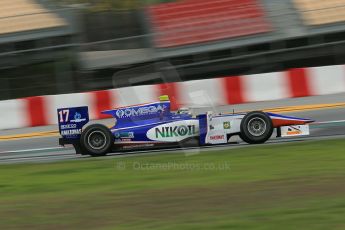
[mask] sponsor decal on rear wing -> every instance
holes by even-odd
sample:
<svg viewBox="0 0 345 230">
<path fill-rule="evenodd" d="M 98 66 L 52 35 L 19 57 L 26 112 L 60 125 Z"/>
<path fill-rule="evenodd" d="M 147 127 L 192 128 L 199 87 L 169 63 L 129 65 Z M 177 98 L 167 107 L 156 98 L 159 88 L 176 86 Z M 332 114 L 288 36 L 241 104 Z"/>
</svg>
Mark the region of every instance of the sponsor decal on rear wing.
<svg viewBox="0 0 345 230">
<path fill-rule="evenodd" d="M 83 106 L 83 107 L 63 108 L 57 109 L 58 121 L 59 131 L 62 137 L 68 139 L 76 139 L 80 138 L 82 131 L 82 127 L 89 122 L 88 106 Z"/>
</svg>

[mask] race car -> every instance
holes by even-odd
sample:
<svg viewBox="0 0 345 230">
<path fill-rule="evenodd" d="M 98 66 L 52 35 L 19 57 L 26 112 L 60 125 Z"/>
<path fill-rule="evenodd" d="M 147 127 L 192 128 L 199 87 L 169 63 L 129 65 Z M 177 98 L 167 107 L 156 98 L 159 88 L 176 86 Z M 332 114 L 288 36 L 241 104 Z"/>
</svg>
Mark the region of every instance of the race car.
<svg viewBox="0 0 345 230">
<path fill-rule="evenodd" d="M 277 137 L 287 137 L 294 136 L 309 135 L 309 125 L 313 120 L 258 111 L 243 113 L 215 114 L 212 112 L 208 112 L 196 115 L 191 113 L 188 108 L 182 108 L 175 112 L 171 111 L 169 97 L 166 95 L 159 97 L 159 101 L 151 103 L 121 107 L 110 110 L 102 111 L 103 114 L 111 115 L 115 120 L 115 125 L 110 128 L 101 124 L 93 124 L 87 125 L 89 122 L 88 106 L 68 108 L 61 108 L 57 110 L 59 130 L 61 137 L 59 140 L 59 145 L 73 144 L 77 154 L 96 156 L 102 156 L 112 152 L 117 152 L 140 149 L 163 148 L 181 146 L 187 146 L 192 143 L 199 146 L 223 144 L 229 143 L 231 137 L 237 135 L 245 142 L 252 144 L 258 144 L 265 143 L 272 135 L 275 128 Z"/>
</svg>

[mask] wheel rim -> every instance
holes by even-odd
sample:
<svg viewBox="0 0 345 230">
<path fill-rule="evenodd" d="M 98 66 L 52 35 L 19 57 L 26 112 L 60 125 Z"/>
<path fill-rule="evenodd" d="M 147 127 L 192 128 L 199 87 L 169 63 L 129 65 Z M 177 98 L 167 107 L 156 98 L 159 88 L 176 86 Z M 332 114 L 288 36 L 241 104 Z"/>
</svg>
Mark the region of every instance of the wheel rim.
<svg viewBox="0 0 345 230">
<path fill-rule="evenodd" d="M 99 131 L 92 131 L 88 136 L 88 145 L 93 149 L 98 150 L 102 149 L 106 146 L 107 142 L 106 140 L 107 140 L 106 136 L 103 132 Z"/>
<path fill-rule="evenodd" d="M 248 130 L 251 135 L 257 137 L 263 135 L 266 131 L 267 127 L 266 123 L 262 118 L 256 117 L 254 118 L 252 118 L 248 123 Z"/>
</svg>

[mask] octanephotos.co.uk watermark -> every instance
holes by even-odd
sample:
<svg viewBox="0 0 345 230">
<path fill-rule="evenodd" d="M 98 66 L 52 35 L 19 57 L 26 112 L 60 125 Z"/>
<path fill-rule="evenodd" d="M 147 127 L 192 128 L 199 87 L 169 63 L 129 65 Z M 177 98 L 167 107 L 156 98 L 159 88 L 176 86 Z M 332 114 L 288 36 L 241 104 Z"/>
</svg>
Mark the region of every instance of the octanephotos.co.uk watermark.
<svg viewBox="0 0 345 230">
<path fill-rule="evenodd" d="M 160 163 L 154 162 L 132 161 L 115 161 L 115 168 L 118 170 L 124 170 L 128 169 L 132 170 L 145 171 L 155 170 L 162 171 L 176 170 L 187 171 L 220 171 L 231 170 L 230 163 L 226 161 L 216 162 L 158 162 Z"/>
</svg>

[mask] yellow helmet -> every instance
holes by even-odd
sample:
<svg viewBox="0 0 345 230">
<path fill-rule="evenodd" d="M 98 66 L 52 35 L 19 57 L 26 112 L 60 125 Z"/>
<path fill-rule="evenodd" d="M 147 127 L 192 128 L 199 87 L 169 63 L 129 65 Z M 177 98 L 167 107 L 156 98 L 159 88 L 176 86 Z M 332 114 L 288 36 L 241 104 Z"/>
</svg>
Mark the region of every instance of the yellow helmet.
<svg viewBox="0 0 345 230">
<path fill-rule="evenodd" d="M 169 101 L 169 96 L 167 95 L 161 95 L 160 97 L 159 95 L 159 100 L 162 101 Z"/>
</svg>

